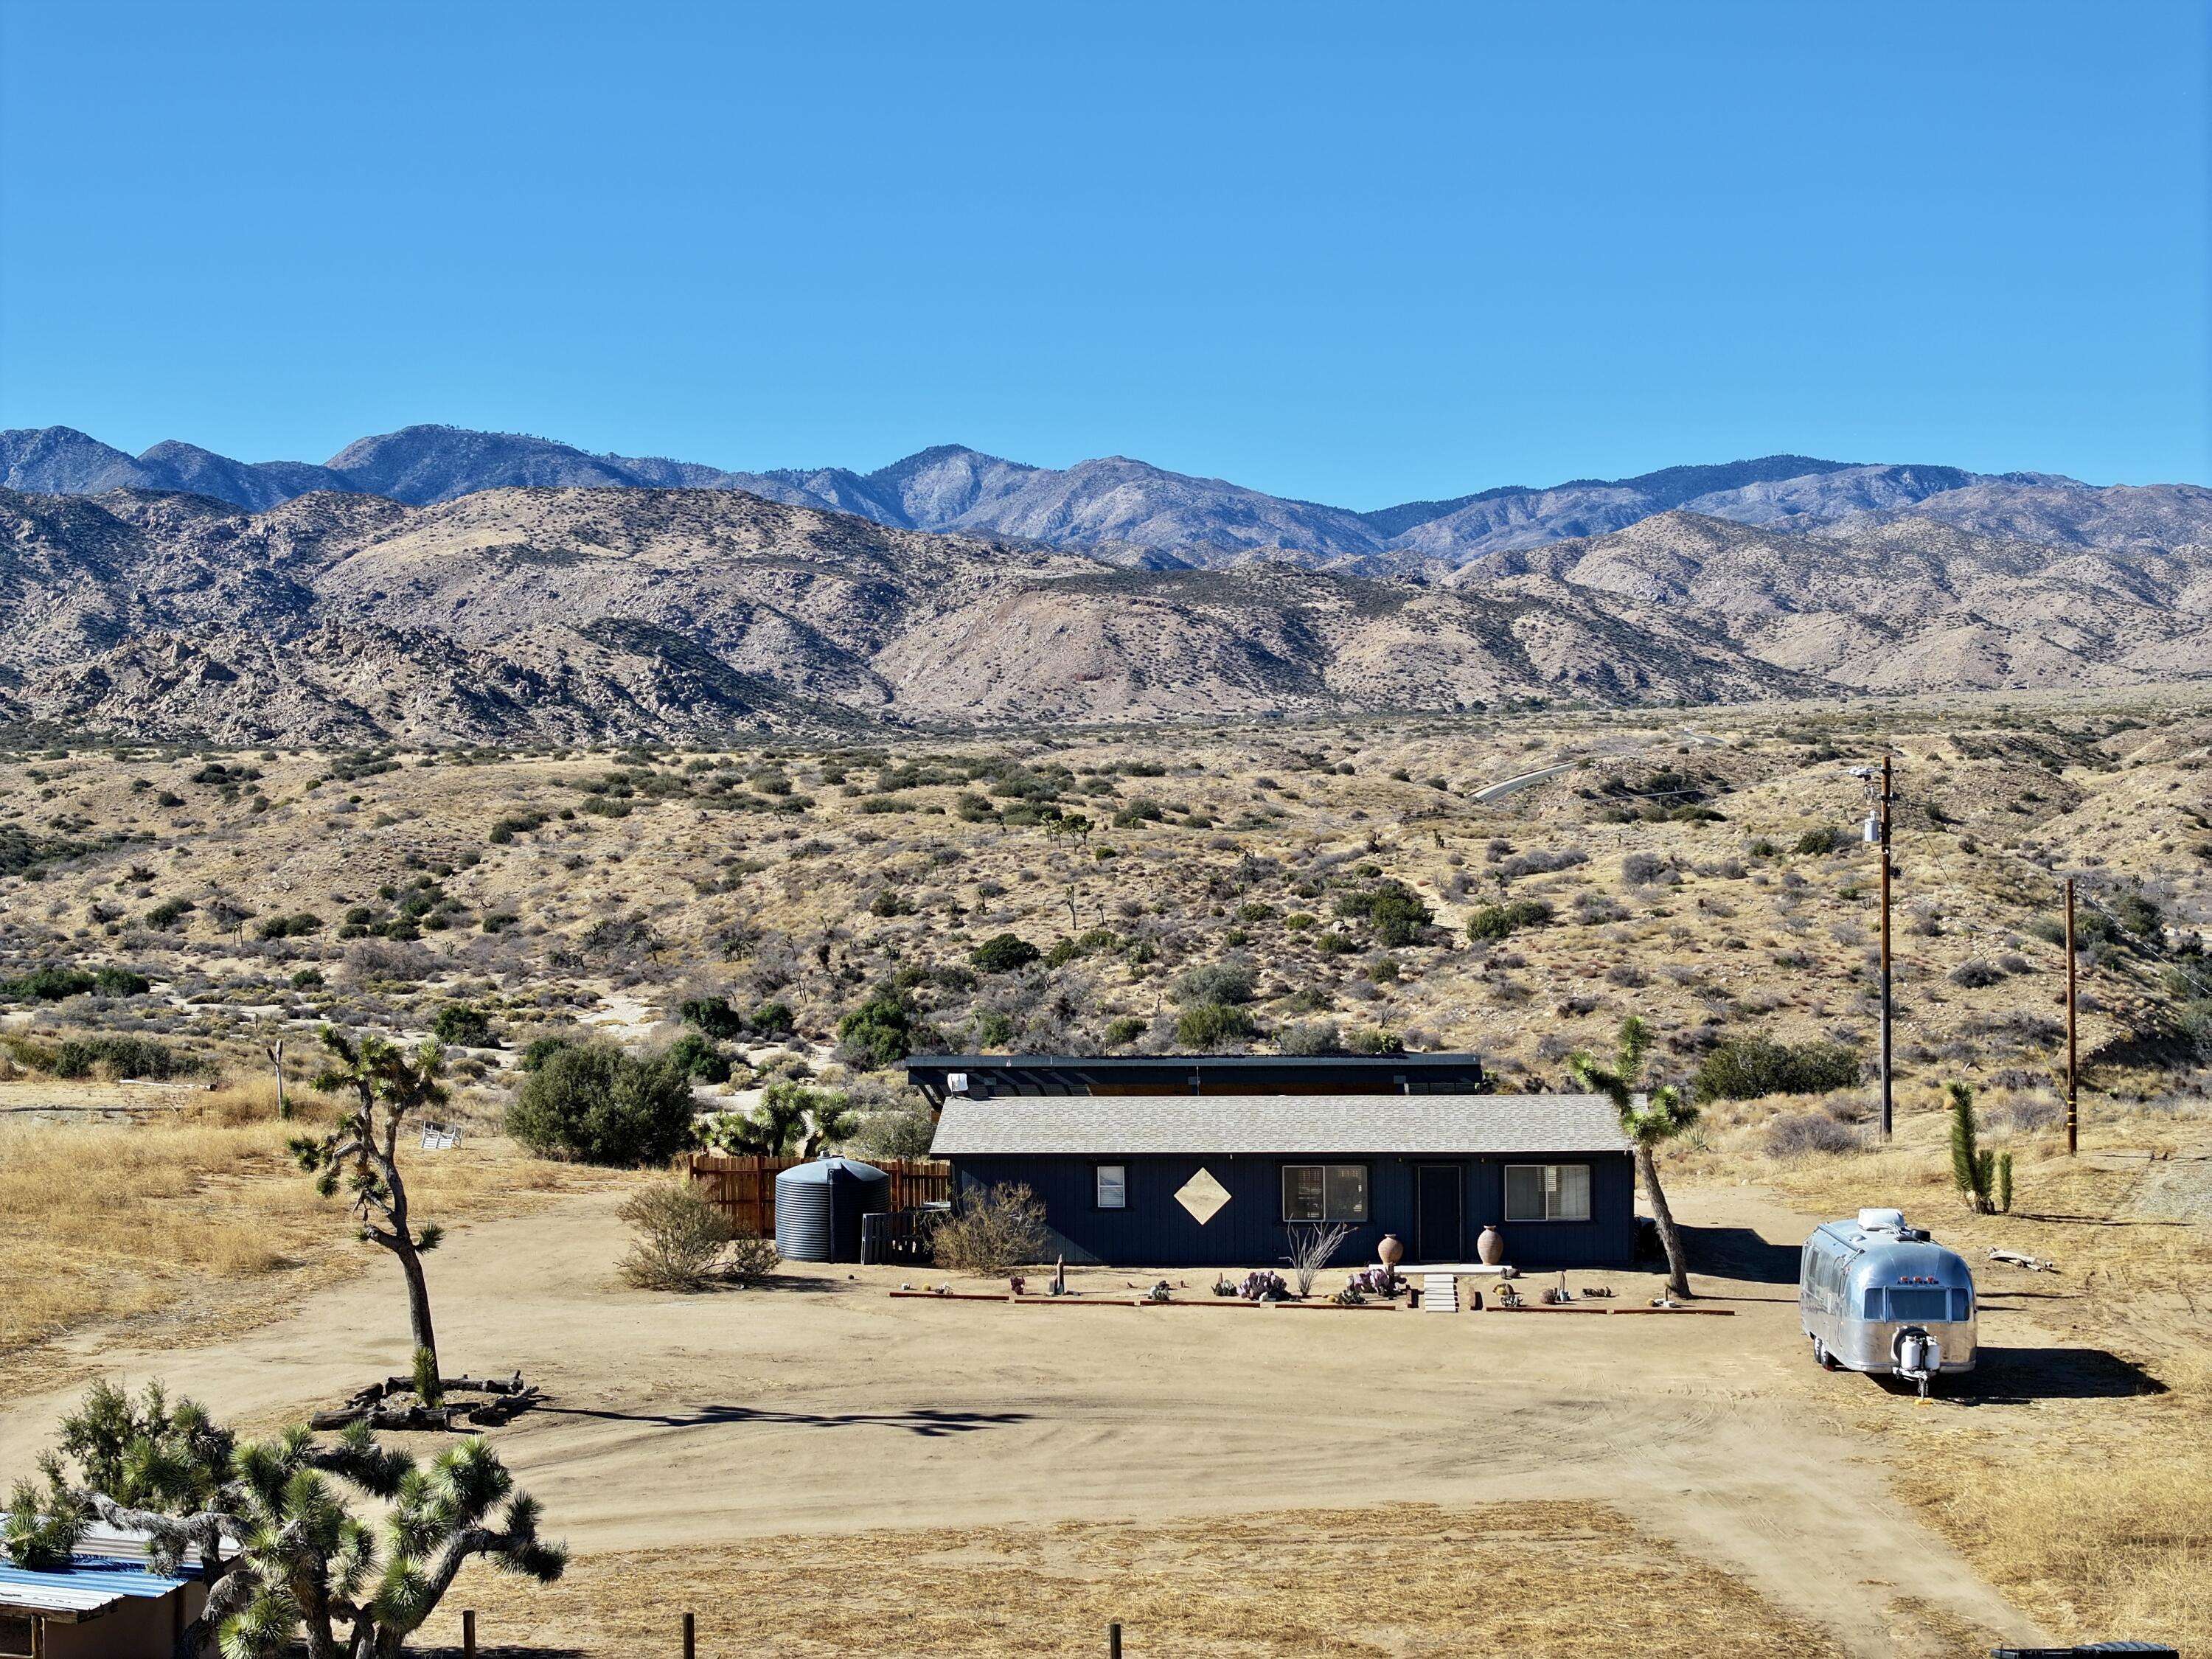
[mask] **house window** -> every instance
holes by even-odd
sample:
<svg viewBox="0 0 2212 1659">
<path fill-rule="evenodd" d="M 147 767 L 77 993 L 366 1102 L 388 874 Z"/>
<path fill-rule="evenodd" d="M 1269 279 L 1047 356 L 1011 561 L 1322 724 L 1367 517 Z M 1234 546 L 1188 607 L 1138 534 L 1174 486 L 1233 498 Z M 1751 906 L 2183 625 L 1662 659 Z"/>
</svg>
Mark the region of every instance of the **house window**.
<svg viewBox="0 0 2212 1659">
<path fill-rule="evenodd" d="M 1508 1221 L 1588 1221 L 1590 1218 L 1590 1170 L 1588 1164 L 1507 1165 L 1505 1171 L 1505 1214 Z"/>
<path fill-rule="evenodd" d="M 1364 1223 L 1368 1218 L 1368 1168 L 1364 1164 L 1285 1165 L 1282 1171 L 1283 1216 L 1285 1221 Z"/>
<path fill-rule="evenodd" d="M 1099 1164 L 1095 1167 L 1096 1205 L 1098 1209 L 1121 1210 L 1127 1208 L 1126 1166 L 1120 1164 Z"/>
</svg>

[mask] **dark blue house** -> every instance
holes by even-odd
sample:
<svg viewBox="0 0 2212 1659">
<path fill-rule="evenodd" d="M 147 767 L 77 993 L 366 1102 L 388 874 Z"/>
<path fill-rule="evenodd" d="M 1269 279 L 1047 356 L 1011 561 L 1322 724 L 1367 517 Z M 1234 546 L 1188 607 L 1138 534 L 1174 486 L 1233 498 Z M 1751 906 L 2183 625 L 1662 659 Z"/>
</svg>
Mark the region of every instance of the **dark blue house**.
<svg viewBox="0 0 2212 1659">
<path fill-rule="evenodd" d="M 1054 1251 L 1074 1261 L 1136 1266 L 1258 1266 L 1281 1259 L 1290 1224 L 1342 1222 L 1352 1230 L 1336 1260 L 1371 1262 L 1385 1233 L 1399 1237 L 1409 1263 L 1468 1261 L 1486 1224 L 1504 1234 L 1507 1261 L 1521 1267 L 1628 1264 L 1636 1243 L 1633 1162 L 1613 1105 L 1605 1097 L 1486 1094 L 1479 1060 L 1465 1054 L 1300 1059 L 1274 1056 L 936 1056 L 909 1060 L 908 1073 L 940 1111 L 933 1154 L 952 1164 L 960 1190 L 1020 1182 L 1043 1201 Z"/>
</svg>

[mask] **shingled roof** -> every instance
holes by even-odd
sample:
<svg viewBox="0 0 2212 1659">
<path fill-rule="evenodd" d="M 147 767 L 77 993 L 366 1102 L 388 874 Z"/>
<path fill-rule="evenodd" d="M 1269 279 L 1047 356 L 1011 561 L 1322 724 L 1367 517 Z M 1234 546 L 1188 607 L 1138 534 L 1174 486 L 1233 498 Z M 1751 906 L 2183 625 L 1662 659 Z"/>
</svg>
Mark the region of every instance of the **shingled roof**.
<svg viewBox="0 0 2212 1659">
<path fill-rule="evenodd" d="M 1282 1095 L 1279 1094 L 951 1097 L 944 1106 L 932 1150 L 934 1157 L 1012 1155 L 1282 1154 L 1355 1153 L 1425 1156 L 1486 1154 L 1623 1153 L 1631 1150 L 1611 1100 L 1600 1095 Z"/>
</svg>

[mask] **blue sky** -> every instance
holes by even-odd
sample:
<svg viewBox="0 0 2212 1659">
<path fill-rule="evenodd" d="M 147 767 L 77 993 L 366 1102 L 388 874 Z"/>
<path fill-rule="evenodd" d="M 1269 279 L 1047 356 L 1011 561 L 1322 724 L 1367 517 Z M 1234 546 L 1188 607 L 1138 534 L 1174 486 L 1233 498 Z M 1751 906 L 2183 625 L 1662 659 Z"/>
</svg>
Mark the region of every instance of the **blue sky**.
<svg viewBox="0 0 2212 1659">
<path fill-rule="evenodd" d="M 1115 453 L 1350 507 L 1775 452 L 2064 471 L 2100 482 L 2212 481 L 2206 9 L 2196 0 L 2086 3 L 1250 4 L 343 5 L 0 0 L 0 425 L 71 424 L 133 450 L 174 435 L 248 459 L 323 459 L 352 437 L 421 420 L 541 433 L 596 448 L 745 465 L 880 463 L 944 441 L 1051 465 Z"/>
</svg>

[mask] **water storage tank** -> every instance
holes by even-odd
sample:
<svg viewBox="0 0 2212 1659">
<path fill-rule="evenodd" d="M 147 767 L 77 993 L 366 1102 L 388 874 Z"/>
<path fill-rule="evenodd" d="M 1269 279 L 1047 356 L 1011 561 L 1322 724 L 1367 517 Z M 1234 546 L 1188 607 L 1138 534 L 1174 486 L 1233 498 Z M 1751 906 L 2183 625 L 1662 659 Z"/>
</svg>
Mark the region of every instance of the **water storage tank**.
<svg viewBox="0 0 2212 1659">
<path fill-rule="evenodd" d="M 890 1176 L 871 1165 L 840 1158 L 826 1158 L 782 1171 L 775 1179 L 775 1242 L 779 1255 L 786 1261 L 858 1262 L 861 1258 L 862 1217 L 890 1210 Z"/>
</svg>

